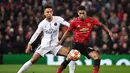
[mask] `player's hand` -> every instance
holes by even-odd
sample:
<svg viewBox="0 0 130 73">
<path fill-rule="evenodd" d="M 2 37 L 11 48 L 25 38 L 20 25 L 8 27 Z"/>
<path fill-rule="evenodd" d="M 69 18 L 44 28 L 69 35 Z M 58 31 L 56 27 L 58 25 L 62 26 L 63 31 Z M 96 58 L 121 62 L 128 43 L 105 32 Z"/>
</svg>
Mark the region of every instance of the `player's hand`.
<svg viewBox="0 0 130 73">
<path fill-rule="evenodd" d="M 32 49 L 32 48 L 31 44 L 28 44 L 26 49 L 25 52 L 25 53 L 29 53 Z"/>
<path fill-rule="evenodd" d="M 114 40 L 113 35 L 113 33 L 111 32 L 109 32 L 109 35 L 112 41 Z"/>
<path fill-rule="evenodd" d="M 56 45 L 57 46 L 59 46 L 62 42 L 59 41 Z"/>
</svg>

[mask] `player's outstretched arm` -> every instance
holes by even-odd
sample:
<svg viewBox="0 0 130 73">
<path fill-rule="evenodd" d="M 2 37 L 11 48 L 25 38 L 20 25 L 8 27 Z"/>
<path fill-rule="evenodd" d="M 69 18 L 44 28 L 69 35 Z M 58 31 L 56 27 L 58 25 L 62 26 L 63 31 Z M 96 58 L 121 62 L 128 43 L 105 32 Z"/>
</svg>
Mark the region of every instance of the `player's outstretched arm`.
<svg viewBox="0 0 130 73">
<path fill-rule="evenodd" d="M 42 31 L 42 27 L 40 23 L 37 29 L 31 38 L 29 42 L 25 51 L 25 53 L 29 53 L 31 51 L 32 47 L 32 45 L 31 44 L 36 40 L 38 36 L 41 32 Z"/>
<path fill-rule="evenodd" d="M 29 53 L 32 49 L 31 43 L 30 45 L 28 42 L 27 49 L 26 47 L 25 53 Z"/>
<path fill-rule="evenodd" d="M 29 42 L 25 51 L 25 53 L 29 53 L 31 51 L 32 47 L 32 45 L 31 45 L 36 39 L 40 33 L 38 30 L 38 28 L 31 38 Z"/>
<path fill-rule="evenodd" d="M 68 34 L 69 31 L 67 29 L 66 31 L 63 35 L 59 42 L 58 42 L 56 46 L 60 45 L 65 39 Z"/>
<path fill-rule="evenodd" d="M 101 24 L 101 27 L 108 33 L 112 40 L 113 40 L 113 33 L 103 24 Z"/>
</svg>

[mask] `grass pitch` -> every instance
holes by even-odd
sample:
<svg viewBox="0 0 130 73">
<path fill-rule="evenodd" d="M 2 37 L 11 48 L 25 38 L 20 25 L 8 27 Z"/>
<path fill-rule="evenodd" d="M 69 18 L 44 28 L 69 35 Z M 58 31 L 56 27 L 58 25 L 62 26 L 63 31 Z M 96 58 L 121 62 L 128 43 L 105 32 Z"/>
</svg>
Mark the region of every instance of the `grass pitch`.
<svg viewBox="0 0 130 73">
<path fill-rule="evenodd" d="M 57 69 L 59 66 L 51 66 L 39 64 L 36 64 L 32 66 L 27 70 L 26 69 L 25 73 L 55 73 Z M 130 73 L 130 66 L 101 66 L 99 73 Z M 22 65 L 0 65 L 0 73 L 17 73 L 17 72 L 20 68 Z M 76 68 L 75 73 L 92 73 L 92 66 L 87 66 L 83 65 L 85 66 L 76 66 Z M 68 67 L 62 72 L 65 73 L 69 73 L 69 71 Z"/>
</svg>

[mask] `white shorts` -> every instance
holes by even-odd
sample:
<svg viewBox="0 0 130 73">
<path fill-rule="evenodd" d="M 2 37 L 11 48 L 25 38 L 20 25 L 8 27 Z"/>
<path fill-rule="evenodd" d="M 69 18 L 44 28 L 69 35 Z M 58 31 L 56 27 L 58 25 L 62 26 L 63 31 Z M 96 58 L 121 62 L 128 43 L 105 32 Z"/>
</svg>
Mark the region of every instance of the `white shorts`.
<svg viewBox="0 0 130 73">
<path fill-rule="evenodd" d="M 60 45 L 56 47 L 56 46 L 43 47 L 39 46 L 36 50 L 35 53 L 39 53 L 43 58 L 45 54 L 49 52 L 56 56 L 59 50 L 61 49 L 62 45 Z"/>
</svg>

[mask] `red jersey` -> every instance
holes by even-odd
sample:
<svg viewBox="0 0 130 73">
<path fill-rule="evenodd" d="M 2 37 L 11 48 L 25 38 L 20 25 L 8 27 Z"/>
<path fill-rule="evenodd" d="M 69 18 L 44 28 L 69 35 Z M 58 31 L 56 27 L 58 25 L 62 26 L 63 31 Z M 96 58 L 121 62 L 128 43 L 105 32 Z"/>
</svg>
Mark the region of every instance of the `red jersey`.
<svg viewBox="0 0 130 73">
<path fill-rule="evenodd" d="M 79 19 L 81 18 L 76 18 L 71 21 L 70 23 L 70 27 L 67 29 L 70 31 L 74 31 L 74 42 L 81 43 L 88 43 L 88 41 L 90 38 L 92 30 L 94 26 L 94 25 L 99 26 L 102 24 L 95 18 L 88 17 L 83 21 Z"/>
</svg>

